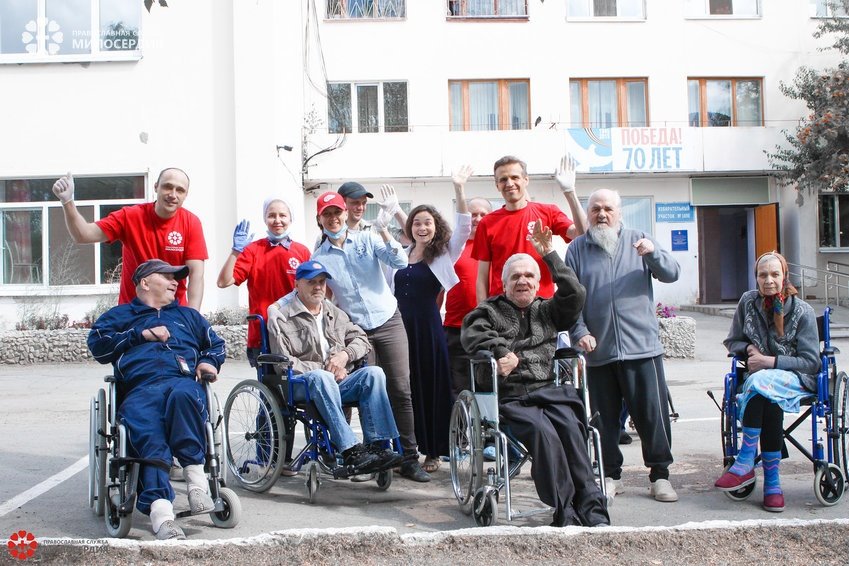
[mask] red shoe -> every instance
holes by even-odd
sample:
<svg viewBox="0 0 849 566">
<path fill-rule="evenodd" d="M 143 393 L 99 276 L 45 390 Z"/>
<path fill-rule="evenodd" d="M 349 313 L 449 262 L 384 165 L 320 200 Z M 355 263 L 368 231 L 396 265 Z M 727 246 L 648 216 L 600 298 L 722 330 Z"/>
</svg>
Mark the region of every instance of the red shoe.
<svg viewBox="0 0 849 566">
<path fill-rule="evenodd" d="M 764 494 L 763 507 L 766 511 L 775 512 L 783 512 L 785 505 L 783 493 L 777 493 L 773 494 Z"/>
<path fill-rule="evenodd" d="M 729 471 L 727 471 L 714 483 L 715 487 L 722 491 L 736 491 L 755 482 L 755 477 L 754 468 L 747 473 L 746 475 L 740 476 Z"/>
</svg>

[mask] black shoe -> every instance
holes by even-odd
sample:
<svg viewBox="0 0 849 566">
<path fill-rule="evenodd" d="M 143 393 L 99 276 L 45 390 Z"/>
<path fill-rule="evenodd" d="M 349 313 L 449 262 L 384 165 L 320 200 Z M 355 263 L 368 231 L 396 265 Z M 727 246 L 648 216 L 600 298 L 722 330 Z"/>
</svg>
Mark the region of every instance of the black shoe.
<svg viewBox="0 0 849 566">
<path fill-rule="evenodd" d="M 400 475 L 413 481 L 424 483 L 431 481 L 431 476 L 423 470 L 417 459 L 413 461 L 408 461 L 401 465 L 400 471 Z"/>
<path fill-rule="evenodd" d="M 359 443 L 343 452 L 343 463 L 349 470 L 349 475 L 356 475 L 364 473 L 370 473 L 375 466 L 379 463 L 380 459 L 377 455 L 368 451 L 362 444 Z"/>
<path fill-rule="evenodd" d="M 376 471 L 381 471 L 396 467 L 408 459 L 402 454 L 397 453 L 390 449 L 383 447 L 382 442 L 377 442 L 368 446 L 367 451 L 376 455 L 380 459 L 380 463 Z"/>
<path fill-rule="evenodd" d="M 620 429 L 619 438 L 619 444 L 623 445 L 632 444 L 633 440 L 630 434 L 624 429 Z"/>
</svg>

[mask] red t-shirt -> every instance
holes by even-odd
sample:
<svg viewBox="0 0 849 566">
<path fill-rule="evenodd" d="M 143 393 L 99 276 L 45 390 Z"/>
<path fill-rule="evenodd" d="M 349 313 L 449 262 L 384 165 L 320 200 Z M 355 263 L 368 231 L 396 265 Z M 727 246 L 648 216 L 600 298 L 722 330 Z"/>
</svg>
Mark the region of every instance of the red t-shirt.
<svg viewBox="0 0 849 566">
<path fill-rule="evenodd" d="M 181 207 L 171 219 L 164 219 L 155 214 L 154 203 L 147 203 L 125 207 L 96 222 L 110 242 L 122 241 L 122 274 L 120 286 L 119 304 L 129 303 L 136 295 L 132 275 L 139 264 L 151 259 L 158 258 L 172 265 L 185 265 L 187 260 L 206 260 L 208 255 L 201 223 L 197 216 Z M 186 305 L 186 279 L 179 281 L 176 297 L 180 304 Z"/>
<path fill-rule="evenodd" d="M 554 286 L 550 272 L 542 259 L 535 250 L 532 243 L 526 239 L 537 219 L 541 219 L 543 226 L 548 226 L 554 234 L 562 237 L 568 244 L 571 240 L 567 235 L 568 228 L 574 223 L 555 205 L 530 202 L 523 208 L 516 211 L 510 211 L 503 207 L 483 217 L 478 225 L 472 255 L 477 260 L 490 262 L 488 297 L 503 294 L 502 269 L 507 259 L 515 253 L 526 253 L 535 258 L 540 268 L 541 278 L 538 296 L 549 299 L 554 293 Z"/>
<path fill-rule="evenodd" d="M 267 237 L 248 245 L 238 257 L 235 264 L 233 274 L 236 285 L 241 285 L 244 281 L 248 281 L 249 313 L 261 315 L 267 321 L 267 309 L 273 302 L 292 291 L 294 287 L 296 268 L 303 262 L 309 260 L 311 254 L 307 247 L 292 240 L 288 249 L 282 245 L 272 246 Z M 253 321 L 249 324 L 247 343 L 248 348 L 260 348 L 261 344 L 260 328 L 258 321 Z"/>
<path fill-rule="evenodd" d="M 460 280 L 448 293 L 446 299 L 446 313 L 444 321 L 444 326 L 456 328 L 460 328 L 464 317 L 477 306 L 476 295 L 476 282 L 478 267 L 478 261 L 472 258 L 473 240 L 468 240 L 462 253 L 454 265 L 454 269 Z"/>
</svg>

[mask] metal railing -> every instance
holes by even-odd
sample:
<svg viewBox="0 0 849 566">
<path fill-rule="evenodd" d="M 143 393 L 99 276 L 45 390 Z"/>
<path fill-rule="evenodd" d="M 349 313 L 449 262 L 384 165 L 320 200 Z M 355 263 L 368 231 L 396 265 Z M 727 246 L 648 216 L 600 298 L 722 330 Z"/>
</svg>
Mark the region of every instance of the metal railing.
<svg viewBox="0 0 849 566">
<path fill-rule="evenodd" d="M 821 287 L 824 292 L 824 300 L 826 304 L 843 305 L 849 302 L 849 273 L 840 272 L 840 266 L 849 269 L 849 265 L 832 262 L 827 263 L 828 270 L 787 262 L 791 279 L 798 288 L 801 297 L 807 297 L 806 287 Z"/>
</svg>

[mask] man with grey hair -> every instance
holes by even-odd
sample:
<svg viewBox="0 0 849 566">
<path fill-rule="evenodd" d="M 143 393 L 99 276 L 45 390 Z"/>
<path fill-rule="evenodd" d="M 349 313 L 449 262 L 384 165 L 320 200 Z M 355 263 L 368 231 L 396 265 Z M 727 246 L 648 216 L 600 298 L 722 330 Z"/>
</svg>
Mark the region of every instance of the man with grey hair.
<svg viewBox="0 0 849 566">
<path fill-rule="evenodd" d="M 534 257 L 524 253 L 514 254 L 505 261 L 502 272 L 503 294 L 485 300 L 464 318 L 461 336 L 462 345 L 470 353 L 488 349 L 495 357 L 499 383 L 499 411 L 512 432 L 532 455 L 532 475 L 540 500 L 554 508 L 553 526 L 583 525 L 587 526 L 608 525 L 609 519 L 604 498 L 595 482 L 587 450 L 585 423 L 585 409 L 572 384 L 555 385 L 552 363 L 558 331 L 566 330 L 577 320 L 584 302 L 584 291 L 571 268 L 566 267 L 552 246 L 552 231 L 538 220 L 534 224 L 531 240 L 536 251 L 546 263 L 557 285 L 553 298 L 546 299 L 536 296 L 540 286 L 540 269 Z"/>
<path fill-rule="evenodd" d="M 621 198 L 614 190 L 600 189 L 591 194 L 588 203 L 589 232 L 575 239 L 568 248 L 565 259 L 587 291 L 582 315 L 570 331 L 571 342 L 587 352 L 588 384 L 593 410 L 599 412 L 601 439 L 608 498 L 624 490 L 621 476 L 623 457 L 619 447 L 620 414 L 624 400 L 641 440 L 644 463 L 650 470 L 651 494 L 657 501 L 674 502 L 679 498 L 669 480 L 668 468 L 672 461 L 670 424 L 663 364 L 663 348 L 660 342 L 653 295 L 652 278 L 670 284 L 679 278 L 678 262 L 650 236 L 640 231 L 624 228 L 621 221 Z"/>
</svg>

